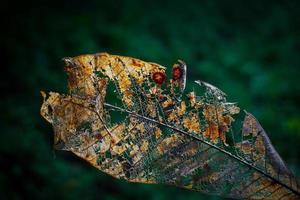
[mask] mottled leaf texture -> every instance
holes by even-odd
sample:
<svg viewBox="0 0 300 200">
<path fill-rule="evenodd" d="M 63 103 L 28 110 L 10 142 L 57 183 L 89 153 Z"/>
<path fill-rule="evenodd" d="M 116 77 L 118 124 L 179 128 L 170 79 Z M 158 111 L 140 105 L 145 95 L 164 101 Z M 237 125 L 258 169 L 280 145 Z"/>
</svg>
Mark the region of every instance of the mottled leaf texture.
<svg viewBox="0 0 300 200">
<path fill-rule="evenodd" d="M 53 125 L 55 148 L 72 152 L 100 170 L 114 177 L 132 182 L 171 185 L 205 193 L 231 198 L 254 199 L 299 199 L 299 187 L 295 178 L 287 168 L 284 162 L 273 147 L 267 135 L 257 120 L 249 113 L 240 111 L 236 104 L 227 102 L 225 93 L 216 87 L 203 81 L 196 81 L 193 86 L 194 90 L 186 92 L 186 64 L 180 60 L 173 65 L 172 78 L 168 79 L 163 66 L 133 58 L 100 53 L 92 55 L 84 55 L 72 58 L 65 58 L 65 70 L 68 75 L 69 94 L 60 94 L 52 92 L 48 94 L 41 92 L 44 99 L 40 114 Z M 108 99 L 114 100 L 111 104 Z"/>
</svg>

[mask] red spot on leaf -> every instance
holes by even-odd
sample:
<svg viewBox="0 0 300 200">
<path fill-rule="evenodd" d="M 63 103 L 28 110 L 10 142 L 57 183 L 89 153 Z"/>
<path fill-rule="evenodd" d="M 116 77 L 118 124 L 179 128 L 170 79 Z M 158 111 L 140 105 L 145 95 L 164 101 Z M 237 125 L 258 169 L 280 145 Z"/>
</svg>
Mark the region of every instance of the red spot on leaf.
<svg viewBox="0 0 300 200">
<path fill-rule="evenodd" d="M 183 74 L 182 69 L 179 67 L 174 67 L 173 70 L 173 80 L 175 81 L 181 79 L 181 78 Z"/>
<path fill-rule="evenodd" d="M 155 83 L 160 85 L 163 84 L 164 80 L 165 82 L 166 77 L 164 73 L 162 72 L 155 72 L 154 74 L 153 72 L 152 79 L 153 79 Z"/>
</svg>

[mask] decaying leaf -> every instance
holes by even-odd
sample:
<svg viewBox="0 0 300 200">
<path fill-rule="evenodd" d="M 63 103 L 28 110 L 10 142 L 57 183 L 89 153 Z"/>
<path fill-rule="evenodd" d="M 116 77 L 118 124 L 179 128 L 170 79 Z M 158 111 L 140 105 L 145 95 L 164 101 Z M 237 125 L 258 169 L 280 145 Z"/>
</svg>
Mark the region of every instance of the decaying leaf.
<svg viewBox="0 0 300 200">
<path fill-rule="evenodd" d="M 41 110 L 41 114 L 47 121 L 53 125 L 55 148 L 70 151 L 87 161 L 100 170 L 114 177 L 132 182 L 167 184 L 202 192 L 226 197 L 248 199 L 299 199 L 299 187 L 297 181 L 273 147 L 268 137 L 256 119 L 250 114 L 246 112 L 242 127 L 235 129 L 233 125 L 240 111 L 236 104 L 227 102 L 225 93 L 209 83 L 197 80 L 198 87 L 202 87 L 205 91 L 199 94 L 195 91 L 185 92 L 186 77 L 186 64 L 181 61 L 173 66 L 173 73 L 171 81 L 166 81 L 165 68 L 166 67 L 132 58 L 101 53 L 92 55 L 84 55 L 72 58 L 65 58 L 65 70 L 68 75 L 69 94 L 48 93 L 42 92 L 44 100 Z M 114 105 L 107 101 L 108 94 L 122 103 Z M 127 116 L 120 121 L 116 120 L 116 114 Z M 107 89 L 112 89 L 111 93 L 107 94 Z"/>
</svg>

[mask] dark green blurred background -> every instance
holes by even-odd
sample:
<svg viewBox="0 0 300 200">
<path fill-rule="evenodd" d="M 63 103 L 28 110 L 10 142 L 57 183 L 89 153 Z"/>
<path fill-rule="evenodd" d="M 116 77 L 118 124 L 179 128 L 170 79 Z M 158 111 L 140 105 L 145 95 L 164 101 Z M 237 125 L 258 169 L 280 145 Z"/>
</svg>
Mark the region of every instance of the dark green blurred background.
<svg viewBox="0 0 300 200">
<path fill-rule="evenodd" d="M 275 147 L 293 172 L 300 178 L 300 117 L 299 113 L 300 91 L 300 1 L 295 0 L 275 1 L 173 1 L 156 2 L 150 1 L 96 1 L 62 0 L 60 1 L 35 1 L 1 3 L 1 48 L 2 54 L 0 88 L 1 93 L 0 169 L 0 199 L 186 199 L 214 199 L 214 197 L 167 186 L 155 185 L 130 184 L 107 176 L 71 154 L 67 152 L 54 152 L 52 146 L 53 136 L 51 126 L 39 116 L 39 110 L 42 100 L 39 90 L 66 92 L 66 77 L 61 60 L 62 57 L 88 53 L 105 52 L 135 57 L 159 63 L 169 67 L 178 59 L 184 60 L 188 65 L 188 80 L 202 79 L 216 85 L 228 94 L 229 100 L 238 102 L 241 107 L 252 113 L 258 118 L 269 135 Z"/>
</svg>

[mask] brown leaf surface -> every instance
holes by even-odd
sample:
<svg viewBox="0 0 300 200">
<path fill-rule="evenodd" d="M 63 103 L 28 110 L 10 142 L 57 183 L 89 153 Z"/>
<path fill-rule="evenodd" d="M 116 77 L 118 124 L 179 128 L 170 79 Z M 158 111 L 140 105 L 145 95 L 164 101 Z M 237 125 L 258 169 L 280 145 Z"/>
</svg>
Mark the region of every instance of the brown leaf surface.
<svg viewBox="0 0 300 200">
<path fill-rule="evenodd" d="M 173 185 L 210 194 L 233 198 L 252 199 L 299 199 L 299 189 L 296 179 L 290 172 L 272 145 L 268 137 L 256 119 L 251 114 L 246 113 L 242 126 L 237 130 L 232 126 L 235 122 L 240 111 L 236 104 L 226 102 L 226 94 L 208 82 L 196 81 L 199 86 L 205 89 L 204 94 L 196 91 L 185 92 L 186 76 L 186 64 L 182 61 L 174 65 L 171 81 L 166 81 L 165 67 L 154 63 L 146 62 L 133 58 L 100 53 L 92 55 L 83 55 L 72 58 L 65 58 L 65 70 L 68 75 L 69 94 L 65 95 L 52 92 L 48 94 L 41 92 L 44 99 L 40 114 L 53 125 L 54 133 L 54 148 L 70 151 L 87 161 L 100 170 L 114 177 L 132 182 L 149 183 L 159 183 Z M 113 105 L 108 102 L 106 93 L 108 89 L 113 92 L 108 95 L 120 100 L 121 104 Z"/>
</svg>

